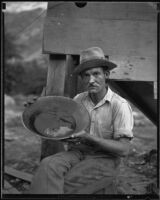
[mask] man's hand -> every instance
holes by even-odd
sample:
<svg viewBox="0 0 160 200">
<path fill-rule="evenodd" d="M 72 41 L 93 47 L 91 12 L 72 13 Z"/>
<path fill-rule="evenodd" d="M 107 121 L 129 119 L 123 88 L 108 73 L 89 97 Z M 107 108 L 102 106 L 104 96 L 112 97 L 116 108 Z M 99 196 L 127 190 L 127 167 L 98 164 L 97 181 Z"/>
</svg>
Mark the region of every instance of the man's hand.
<svg viewBox="0 0 160 200">
<path fill-rule="evenodd" d="M 86 133 L 87 134 L 85 130 L 83 130 L 77 133 L 75 133 L 71 135 L 71 138 L 84 137 L 85 137 Z"/>
<path fill-rule="evenodd" d="M 73 139 L 78 137 L 82 143 L 91 144 L 94 146 L 94 145 L 100 149 L 113 154 L 121 156 L 126 156 L 128 154 L 129 150 L 130 142 L 129 143 L 128 139 L 124 139 L 122 138 L 118 140 L 111 139 L 107 139 L 96 137 L 98 136 L 91 135 L 84 131 L 82 131 L 77 133 L 76 133 L 71 136 Z"/>
<path fill-rule="evenodd" d="M 83 130 L 77 133 L 72 134 L 69 138 L 62 140 L 67 142 L 78 143 L 76 142 L 80 143 L 84 143 L 83 142 L 87 140 L 85 139 L 87 139 L 89 135 L 86 131 Z"/>
<path fill-rule="evenodd" d="M 70 138 L 71 141 L 75 141 L 79 140 L 80 143 L 89 144 L 93 143 L 92 142 L 92 137 L 94 136 L 92 136 L 84 130 L 81 131 L 77 133 L 72 134 Z"/>
<path fill-rule="evenodd" d="M 23 105 L 25 106 L 23 107 L 28 107 L 32 105 L 36 100 L 37 102 L 38 97 L 34 97 L 26 102 L 25 101 Z"/>
</svg>

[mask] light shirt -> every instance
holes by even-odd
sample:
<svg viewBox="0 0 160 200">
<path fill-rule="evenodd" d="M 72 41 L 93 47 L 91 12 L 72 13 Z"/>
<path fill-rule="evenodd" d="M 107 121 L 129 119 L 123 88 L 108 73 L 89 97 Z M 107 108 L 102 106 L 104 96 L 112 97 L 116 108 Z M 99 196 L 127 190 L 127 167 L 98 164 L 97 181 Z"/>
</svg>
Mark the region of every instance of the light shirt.
<svg viewBox="0 0 160 200">
<path fill-rule="evenodd" d="M 132 138 L 133 136 L 133 131 L 132 133 L 133 125 L 133 116 L 131 107 L 127 101 L 123 98 L 114 92 L 108 87 L 108 90 L 106 94 L 102 100 L 96 105 L 95 106 L 87 92 L 84 92 L 77 95 L 74 98 L 75 101 L 85 106 L 89 113 L 91 121 L 90 125 L 87 130 L 91 135 L 93 135 L 106 139 L 116 139 L 122 137 L 127 137 Z"/>
</svg>

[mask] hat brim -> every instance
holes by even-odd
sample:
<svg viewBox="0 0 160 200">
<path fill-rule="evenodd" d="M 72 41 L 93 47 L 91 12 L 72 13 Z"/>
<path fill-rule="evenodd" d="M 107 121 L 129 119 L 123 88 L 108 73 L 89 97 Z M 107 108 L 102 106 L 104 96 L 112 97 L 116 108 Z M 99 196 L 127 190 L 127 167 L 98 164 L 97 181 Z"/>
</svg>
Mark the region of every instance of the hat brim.
<svg viewBox="0 0 160 200">
<path fill-rule="evenodd" d="M 106 68 L 107 70 L 111 70 L 117 67 L 118 66 L 114 63 L 107 60 L 99 59 L 92 59 L 94 60 L 89 60 L 80 64 L 75 68 L 74 72 L 75 74 L 79 74 L 86 70 L 93 68 L 100 67 Z"/>
<path fill-rule="evenodd" d="M 73 134 L 85 129 L 89 126 L 90 122 L 90 119 L 89 114 L 85 107 L 80 104 L 79 104 L 72 99 L 66 97 L 58 96 L 44 96 L 46 97 L 41 97 L 34 103 L 30 106 L 26 108 L 22 114 L 22 121 L 25 128 L 26 128 L 33 133 L 34 133 L 44 138 L 55 140 L 60 140 L 68 138 Z M 44 113 L 49 113 L 51 117 L 53 112 L 53 120 L 55 116 L 58 117 L 63 113 L 74 119 L 75 124 L 73 132 L 71 132 L 68 134 L 61 136 L 57 136 L 55 137 L 47 135 L 38 130 L 36 126 L 35 128 L 35 123 L 39 116 L 43 114 Z M 57 122 L 48 122 L 46 126 L 52 126 Z M 47 120 L 51 121 L 51 118 L 49 119 L 45 119 L 47 122 Z M 46 129 L 50 127 L 42 127 Z M 47 114 L 43 116 L 49 116 Z M 42 123 L 41 125 L 38 126 L 42 126 Z M 48 123 L 53 123 L 51 124 Z"/>
</svg>

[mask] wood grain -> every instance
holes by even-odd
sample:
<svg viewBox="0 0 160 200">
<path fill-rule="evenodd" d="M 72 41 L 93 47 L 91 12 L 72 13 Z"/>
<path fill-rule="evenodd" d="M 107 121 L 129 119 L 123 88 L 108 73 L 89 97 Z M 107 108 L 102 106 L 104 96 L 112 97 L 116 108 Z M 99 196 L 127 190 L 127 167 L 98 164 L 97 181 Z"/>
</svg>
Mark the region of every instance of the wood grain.
<svg viewBox="0 0 160 200">
<path fill-rule="evenodd" d="M 64 55 L 50 55 L 49 63 L 48 68 L 47 81 L 46 85 L 45 92 L 43 90 L 43 94 L 47 96 L 63 96 L 64 94 L 65 81 L 66 71 L 66 56 Z M 41 159 L 45 158 L 47 156 L 52 155 L 61 151 L 63 151 L 65 150 L 63 144 L 59 141 L 55 141 L 46 139 L 42 139 L 41 150 Z"/>
</svg>

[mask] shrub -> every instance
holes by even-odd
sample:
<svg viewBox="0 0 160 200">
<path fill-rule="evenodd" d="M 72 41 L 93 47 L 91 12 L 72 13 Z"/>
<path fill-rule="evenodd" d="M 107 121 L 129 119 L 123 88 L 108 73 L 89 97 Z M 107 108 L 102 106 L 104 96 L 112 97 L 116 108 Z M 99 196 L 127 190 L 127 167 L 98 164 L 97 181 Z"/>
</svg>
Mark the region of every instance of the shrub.
<svg viewBox="0 0 160 200">
<path fill-rule="evenodd" d="M 13 64 L 6 64 L 5 69 L 5 93 L 11 95 L 20 94 L 27 95 L 32 94 L 36 95 L 40 95 L 45 84 L 46 84 L 47 72 L 46 68 L 42 67 L 39 66 L 36 61 L 32 61 L 32 62 L 23 63 L 21 62 L 17 62 Z"/>
</svg>

